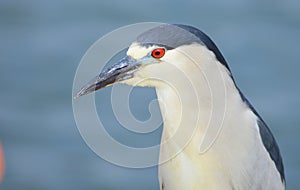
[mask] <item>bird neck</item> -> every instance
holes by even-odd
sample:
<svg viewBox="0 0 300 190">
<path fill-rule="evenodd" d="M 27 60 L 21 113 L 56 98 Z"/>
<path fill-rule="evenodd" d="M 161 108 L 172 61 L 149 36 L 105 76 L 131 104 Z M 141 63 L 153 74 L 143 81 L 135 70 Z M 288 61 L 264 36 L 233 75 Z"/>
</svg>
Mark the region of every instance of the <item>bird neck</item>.
<svg viewBox="0 0 300 190">
<path fill-rule="evenodd" d="M 240 95 L 227 69 L 219 63 L 215 62 L 214 66 L 207 67 L 205 74 L 199 73 L 199 69 L 190 68 L 183 72 L 188 73 L 189 83 L 184 82 L 172 83 L 172 86 L 167 84 L 156 87 L 156 90 L 163 119 L 164 125 L 163 133 L 162 137 L 161 148 L 167 147 L 166 149 L 168 157 L 177 153 L 186 147 L 198 150 L 194 152 L 200 152 L 209 147 L 217 136 L 223 125 L 225 117 L 225 115 L 227 120 L 229 115 L 237 113 L 241 110 L 235 110 L 235 108 L 241 108 L 237 104 L 241 105 L 241 100 Z M 203 150 L 199 150 L 201 149 L 200 145 L 203 145 Z M 216 73 L 217 69 L 221 72 Z M 213 68 L 217 66 L 220 68 Z"/>
</svg>

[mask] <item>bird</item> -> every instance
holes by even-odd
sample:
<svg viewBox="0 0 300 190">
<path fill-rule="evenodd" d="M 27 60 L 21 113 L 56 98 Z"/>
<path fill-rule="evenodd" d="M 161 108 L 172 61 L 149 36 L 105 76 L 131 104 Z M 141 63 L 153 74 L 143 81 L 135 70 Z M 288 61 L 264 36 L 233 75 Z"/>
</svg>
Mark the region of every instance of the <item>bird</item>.
<svg viewBox="0 0 300 190">
<path fill-rule="evenodd" d="M 233 77 L 230 69 L 224 57 L 210 37 L 200 30 L 193 26 L 181 24 L 162 24 L 148 30 L 137 36 L 128 49 L 124 58 L 101 72 L 75 94 L 74 99 L 114 84 L 119 83 L 135 86 L 155 87 L 163 122 L 163 130 L 161 138 L 158 172 L 158 179 L 161 190 L 232 190 L 265 189 L 280 190 L 285 189 L 285 178 L 283 162 L 278 144 L 270 130 L 262 118 L 239 89 Z"/>
</svg>

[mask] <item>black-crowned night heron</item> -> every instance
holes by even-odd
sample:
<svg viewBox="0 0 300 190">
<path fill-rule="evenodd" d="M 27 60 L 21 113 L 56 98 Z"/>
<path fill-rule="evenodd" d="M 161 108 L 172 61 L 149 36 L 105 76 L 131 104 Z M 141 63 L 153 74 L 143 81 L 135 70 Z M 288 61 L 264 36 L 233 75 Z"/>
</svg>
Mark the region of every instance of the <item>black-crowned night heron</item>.
<svg viewBox="0 0 300 190">
<path fill-rule="evenodd" d="M 216 46 L 209 37 L 199 30 L 191 26 L 164 24 L 147 31 L 139 36 L 135 42 L 128 49 L 127 56 L 111 67 L 105 70 L 90 83 L 81 89 L 75 97 L 78 97 L 115 83 L 124 83 L 136 86 L 155 86 L 164 123 L 162 142 L 168 143 L 161 143 L 160 160 L 168 161 L 159 166 L 159 179 L 161 189 L 170 190 L 186 190 L 237 189 L 241 190 L 250 189 L 285 189 L 285 183 L 284 168 L 278 146 L 269 128 L 236 86 L 226 61 Z"/>
</svg>

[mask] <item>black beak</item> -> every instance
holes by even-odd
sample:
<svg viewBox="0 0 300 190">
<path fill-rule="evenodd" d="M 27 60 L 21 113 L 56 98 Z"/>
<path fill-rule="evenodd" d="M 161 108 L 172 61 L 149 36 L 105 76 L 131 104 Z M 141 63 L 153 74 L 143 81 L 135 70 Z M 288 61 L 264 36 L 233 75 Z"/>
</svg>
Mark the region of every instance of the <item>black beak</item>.
<svg viewBox="0 0 300 190">
<path fill-rule="evenodd" d="M 81 89 L 74 97 L 75 99 L 79 97 L 90 93 L 98 90 L 112 84 L 128 79 L 132 78 L 134 73 L 138 68 L 140 65 L 133 59 L 127 56 L 126 56 L 115 64 L 102 72 L 92 80 L 84 86 Z"/>
</svg>

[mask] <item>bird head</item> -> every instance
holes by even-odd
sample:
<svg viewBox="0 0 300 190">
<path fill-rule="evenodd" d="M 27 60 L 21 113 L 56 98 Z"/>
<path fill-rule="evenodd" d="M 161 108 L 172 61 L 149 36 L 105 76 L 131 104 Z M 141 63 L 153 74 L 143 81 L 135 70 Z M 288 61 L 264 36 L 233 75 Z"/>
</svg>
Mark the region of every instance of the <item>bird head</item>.
<svg viewBox="0 0 300 190">
<path fill-rule="evenodd" d="M 118 83 L 123 83 L 135 86 L 146 86 L 159 87 L 167 83 L 172 84 L 176 79 L 178 83 L 185 80 L 188 75 L 186 72 L 191 72 L 205 66 L 207 59 L 219 60 L 229 71 L 227 64 L 219 51 L 213 42 L 202 32 L 194 27 L 183 25 L 164 24 L 149 30 L 137 37 L 136 41 L 132 43 L 127 52 L 125 57 L 120 60 L 112 66 L 103 71 L 80 90 L 75 96 L 76 98 L 113 84 Z"/>
</svg>

